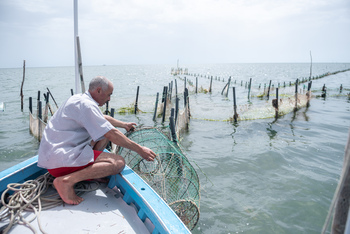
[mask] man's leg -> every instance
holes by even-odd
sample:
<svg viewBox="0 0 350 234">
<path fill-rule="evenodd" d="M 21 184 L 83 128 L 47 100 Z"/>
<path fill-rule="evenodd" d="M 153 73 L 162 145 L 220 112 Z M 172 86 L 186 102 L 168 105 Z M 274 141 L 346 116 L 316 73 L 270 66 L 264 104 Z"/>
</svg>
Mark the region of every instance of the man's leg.
<svg viewBox="0 0 350 234">
<path fill-rule="evenodd" d="M 64 176 L 58 177 L 53 181 L 55 187 L 63 201 L 69 204 L 79 204 L 83 199 L 75 194 L 74 188 L 73 186 L 77 183 L 84 180 L 91 179 L 102 178 L 111 175 L 118 174 L 123 170 L 125 166 L 125 162 L 123 157 L 119 155 L 103 152 L 97 157 L 97 158 L 93 164 L 83 169 Z"/>
</svg>

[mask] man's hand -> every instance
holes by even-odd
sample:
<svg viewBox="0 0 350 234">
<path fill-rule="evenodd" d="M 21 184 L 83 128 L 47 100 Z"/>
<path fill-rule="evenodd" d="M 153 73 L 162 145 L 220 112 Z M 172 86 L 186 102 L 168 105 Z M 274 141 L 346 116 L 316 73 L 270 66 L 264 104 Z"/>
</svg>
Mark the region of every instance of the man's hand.
<svg viewBox="0 0 350 234">
<path fill-rule="evenodd" d="M 156 154 L 150 149 L 146 147 L 142 146 L 141 148 L 141 152 L 139 152 L 140 156 L 146 160 L 149 161 L 154 161 L 154 159 L 156 156 Z"/>
<path fill-rule="evenodd" d="M 130 123 L 125 123 L 124 129 L 127 131 L 135 130 L 135 127 L 137 124 L 133 122 L 128 122 Z"/>
</svg>

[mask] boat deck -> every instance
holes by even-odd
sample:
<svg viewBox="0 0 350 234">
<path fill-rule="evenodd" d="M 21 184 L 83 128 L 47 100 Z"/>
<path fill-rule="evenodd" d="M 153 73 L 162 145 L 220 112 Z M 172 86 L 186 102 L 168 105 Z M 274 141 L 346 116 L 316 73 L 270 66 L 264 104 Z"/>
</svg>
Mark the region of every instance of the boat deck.
<svg viewBox="0 0 350 234">
<path fill-rule="evenodd" d="M 101 184 L 99 189 L 83 194 L 84 201 L 78 205 L 69 205 L 65 204 L 46 210 L 41 211 L 40 216 L 40 221 L 43 231 L 47 233 L 121 233 L 149 233 L 154 227 L 152 223 L 146 220 L 144 224 L 138 216 L 135 208 L 131 205 L 127 205 L 123 199 L 123 195 L 116 187 L 113 189 L 108 188 L 106 184 Z M 26 226 L 17 224 L 16 226 L 11 229 L 10 233 L 31 233 L 30 229 Z M 35 219 L 31 224 L 39 234 L 40 231 L 37 219 Z M 29 220 L 34 216 L 34 212 L 26 212 L 24 217 Z"/>
</svg>

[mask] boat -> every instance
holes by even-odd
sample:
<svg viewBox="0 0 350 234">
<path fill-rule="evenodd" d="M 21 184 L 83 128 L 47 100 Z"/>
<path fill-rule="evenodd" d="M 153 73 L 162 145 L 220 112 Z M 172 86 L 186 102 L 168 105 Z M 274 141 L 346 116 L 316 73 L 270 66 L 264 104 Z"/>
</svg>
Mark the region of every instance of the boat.
<svg viewBox="0 0 350 234">
<path fill-rule="evenodd" d="M 190 231 L 171 208 L 167 204 L 147 183 L 130 168 L 127 165 L 124 170 L 119 174 L 110 176 L 108 183 L 101 183 L 98 189 L 83 194 L 84 201 L 78 205 L 68 205 L 62 202 L 61 204 L 52 208 L 35 212 L 23 210 L 21 216 L 28 220 L 37 215 L 31 223 L 20 225 L 14 225 L 10 230 L 11 233 L 27 233 L 30 227 L 33 232 L 40 230 L 44 233 L 155 233 L 191 233 Z M 43 175 L 47 175 L 47 170 L 37 166 L 38 155 L 31 158 L 12 167 L 0 172 L 0 192 L 2 201 L 7 200 L 11 194 L 8 188 Z M 9 224 L 0 219 L 0 233 L 6 230 Z M 1 215 L 8 208 L 1 202 Z"/>
</svg>

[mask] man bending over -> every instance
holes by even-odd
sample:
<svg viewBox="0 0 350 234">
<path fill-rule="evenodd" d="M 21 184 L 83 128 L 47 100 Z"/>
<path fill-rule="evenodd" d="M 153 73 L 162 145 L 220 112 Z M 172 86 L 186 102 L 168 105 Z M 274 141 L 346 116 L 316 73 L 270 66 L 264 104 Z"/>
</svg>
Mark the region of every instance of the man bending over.
<svg viewBox="0 0 350 234">
<path fill-rule="evenodd" d="M 55 177 L 53 183 L 63 201 L 68 204 L 78 204 L 83 201 L 83 198 L 77 196 L 74 190 L 74 185 L 78 182 L 90 179 L 96 179 L 120 173 L 125 168 L 125 162 L 122 156 L 110 153 L 103 152 L 109 141 L 122 147 L 127 148 L 136 152 L 143 158 L 149 161 L 153 161 L 156 155 L 153 151 L 146 147 L 141 146 L 126 137 L 116 127 L 124 128 L 127 131 L 134 129 L 136 124 L 119 121 L 107 115 L 103 115 L 99 107 L 104 105 L 109 100 L 113 92 L 113 83 L 104 77 L 99 76 L 92 79 L 89 85 L 89 90 L 83 94 L 77 94 L 69 98 L 57 111 L 52 117 L 44 130 L 39 149 L 38 158 L 38 166 L 48 169 L 49 173 Z"/>
</svg>

